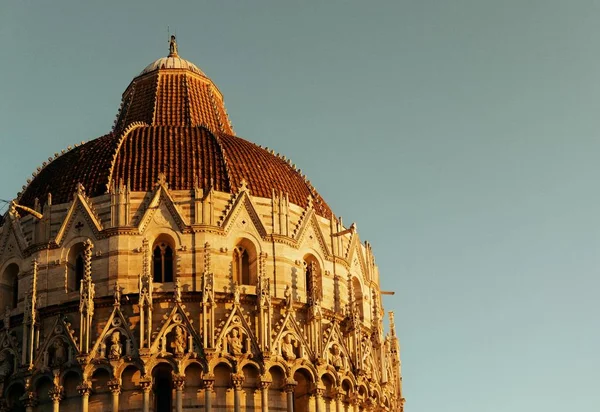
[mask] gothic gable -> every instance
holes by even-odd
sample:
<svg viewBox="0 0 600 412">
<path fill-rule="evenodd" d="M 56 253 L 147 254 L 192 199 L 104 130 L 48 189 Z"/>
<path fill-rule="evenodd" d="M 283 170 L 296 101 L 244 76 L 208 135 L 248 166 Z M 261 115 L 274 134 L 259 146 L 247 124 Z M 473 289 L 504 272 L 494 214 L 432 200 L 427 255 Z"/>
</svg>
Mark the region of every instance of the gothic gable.
<svg viewBox="0 0 600 412">
<path fill-rule="evenodd" d="M 78 189 L 71 204 L 64 220 L 55 238 L 55 243 L 61 245 L 67 239 L 73 237 L 84 236 L 97 239 L 103 229 L 101 222 L 90 200 L 85 196 L 83 186 L 78 185 Z"/>
</svg>

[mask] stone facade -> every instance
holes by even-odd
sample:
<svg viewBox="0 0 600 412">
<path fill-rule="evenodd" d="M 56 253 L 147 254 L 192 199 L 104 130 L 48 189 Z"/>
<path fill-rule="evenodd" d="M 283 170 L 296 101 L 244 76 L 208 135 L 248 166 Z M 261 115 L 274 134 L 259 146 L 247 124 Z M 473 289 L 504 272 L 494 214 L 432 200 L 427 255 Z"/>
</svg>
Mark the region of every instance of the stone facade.
<svg viewBox="0 0 600 412">
<path fill-rule="evenodd" d="M 326 217 L 309 196 L 302 206 L 292 203 L 285 192 L 272 190 L 271 197 L 256 196 L 244 179 L 227 192 L 192 183 L 192 190 L 172 190 L 165 174 L 159 173 L 151 190 L 134 192 L 128 184 L 112 181 L 104 194 L 88 197 L 84 186 L 78 183 L 69 202 L 52 205 L 52 194 L 28 208 L 14 202 L 0 227 L 0 303 L 6 308 L 0 338 L 0 385 L 3 410 L 53 411 L 138 410 L 147 411 L 403 411 L 398 340 L 390 312 L 390 333 L 384 334 L 379 275 L 369 243 L 360 241 L 354 225 L 347 227 L 333 215 Z"/>
</svg>

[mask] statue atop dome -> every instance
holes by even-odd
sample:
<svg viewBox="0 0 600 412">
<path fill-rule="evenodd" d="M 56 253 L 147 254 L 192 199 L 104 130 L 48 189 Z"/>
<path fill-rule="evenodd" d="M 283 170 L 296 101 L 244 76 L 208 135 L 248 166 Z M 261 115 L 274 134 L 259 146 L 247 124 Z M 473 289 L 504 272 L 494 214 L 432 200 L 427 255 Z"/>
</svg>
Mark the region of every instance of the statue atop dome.
<svg viewBox="0 0 600 412">
<path fill-rule="evenodd" d="M 175 35 L 171 35 L 170 37 L 169 46 L 169 57 L 177 57 L 178 55 L 178 50 L 176 41 L 176 37 Z"/>
</svg>

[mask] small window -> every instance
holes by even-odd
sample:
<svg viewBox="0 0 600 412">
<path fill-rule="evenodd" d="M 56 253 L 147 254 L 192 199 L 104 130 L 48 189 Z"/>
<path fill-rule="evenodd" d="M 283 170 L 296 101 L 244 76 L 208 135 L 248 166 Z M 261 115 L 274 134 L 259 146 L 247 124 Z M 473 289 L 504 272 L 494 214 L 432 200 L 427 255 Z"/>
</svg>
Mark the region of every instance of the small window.
<svg viewBox="0 0 600 412">
<path fill-rule="evenodd" d="M 309 303 L 316 303 L 322 299 L 322 284 L 321 273 L 319 265 L 317 259 L 312 255 L 307 255 L 304 257 L 305 275 L 305 281 L 307 301 Z"/>
<path fill-rule="evenodd" d="M 77 243 L 70 248 L 68 256 L 67 267 L 67 273 L 66 286 L 69 291 L 79 291 L 81 283 L 84 277 L 85 267 L 85 260 L 84 255 L 85 245 L 82 243 Z"/>
<path fill-rule="evenodd" d="M 173 282 L 173 248 L 165 242 L 158 242 L 154 248 L 153 253 L 153 278 L 155 282 L 165 283 L 168 282 Z"/>
<path fill-rule="evenodd" d="M 246 285 L 250 285 L 250 265 L 248 252 L 242 247 L 239 246 L 234 249 L 233 256 L 233 262 L 232 266 L 235 279 L 238 284 Z"/>
</svg>

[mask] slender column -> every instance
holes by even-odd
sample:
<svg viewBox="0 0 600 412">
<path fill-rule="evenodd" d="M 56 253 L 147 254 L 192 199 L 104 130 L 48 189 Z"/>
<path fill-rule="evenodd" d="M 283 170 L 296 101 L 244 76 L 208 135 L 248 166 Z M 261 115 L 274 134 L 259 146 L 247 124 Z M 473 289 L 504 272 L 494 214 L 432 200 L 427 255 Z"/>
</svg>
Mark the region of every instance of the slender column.
<svg viewBox="0 0 600 412">
<path fill-rule="evenodd" d="M 86 382 L 82 383 L 84 384 L 78 386 L 77 389 L 81 397 L 81 412 L 88 412 L 89 408 L 89 398 L 91 391 L 91 384 Z"/>
<path fill-rule="evenodd" d="M 297 384 L 298 383 L 292 380 L 287 382 L 284 386 L 284 391 L 286 392 L 287 396 L 287 412 L 294 412 L 294 390 Z"/>
<path fill-rule="evenodd" d="M 232 381 L 234 388 L 234 412 L 241 412 L 241 402 L 240 395 L 244 378 L 243 374 L 233 374 L 232 377 Z"/>
<path fill-rule="evenodd" d="M 212 410 L 212 393 L 214 386 L 214 375 L 207 375 L 203 378 L 203 382 L 205 391 L 205 412 L 211 412 Z"/>
<path fill-rule="evenodd" d="M 34 409 L 38 402 L 37 403 L 37 398 L 35 393 L 30 391 L 24 394 L 21 398 L 25 407 L 25 411 L 28 412 L 33 412 Z"/>
<path fill-rule="evenodd" d="M 336 405 L 336 412 L 342 412 L 342 402 L 345 397 L 345 394 L 340 390 L 336 393 L 335 397 Z"/>
<path fill-rule="evenodd" d="M 142 389 L 143 393 L 143 412 L 149 412 L 150 410 L 150 395 L 151 385 L 152 383 L 151 378 L 142 378 L 140 381 L 140 388 Z"/>
<path fill-rule="evenodd" d="M 185 377 L 183 376 L 177 376 L 173 378 L 173 383 L 175 387 L 176 391 L 176 412 L 182 412 L 183 410 L 183 390 L 185 383 Z"/>
<path fill-rule="evenodd" d="M 269 399 L 268 394 L 269 388 L 272 382 L 268 380 L 261 380 L 260 382 L 261 396 L 261 412 L 268 412 L 269 410 L 269 404 L 268 406 Z"/>
<path fill-rule="evenodd" d="M 315 412 L 320 412 L 321 409 L 322 399 L 325 389 L 323 388 L 316 388 L 314 392 L 314 400 L 315 409 L 314 407 Z"/>
<path fill-rule="evenodd" d="M 121 386 L 118 380 L 115 379 L 108 382 L 108 387 L 112 394 L 112 412 L 118 412 L 119 406 L 119 395 L 121 390 Z"/>
<path fill-rule="evenodd" d="M 54 386 L 54 387 L 50 389 L 48 393 L 49 397 L 52 401 L 53 405 L 53 412 L 59 412 L 60 408 L 60 401 L 62 400 L 63 396 L 63 387 L 61 386 Z"/>
</svg>

